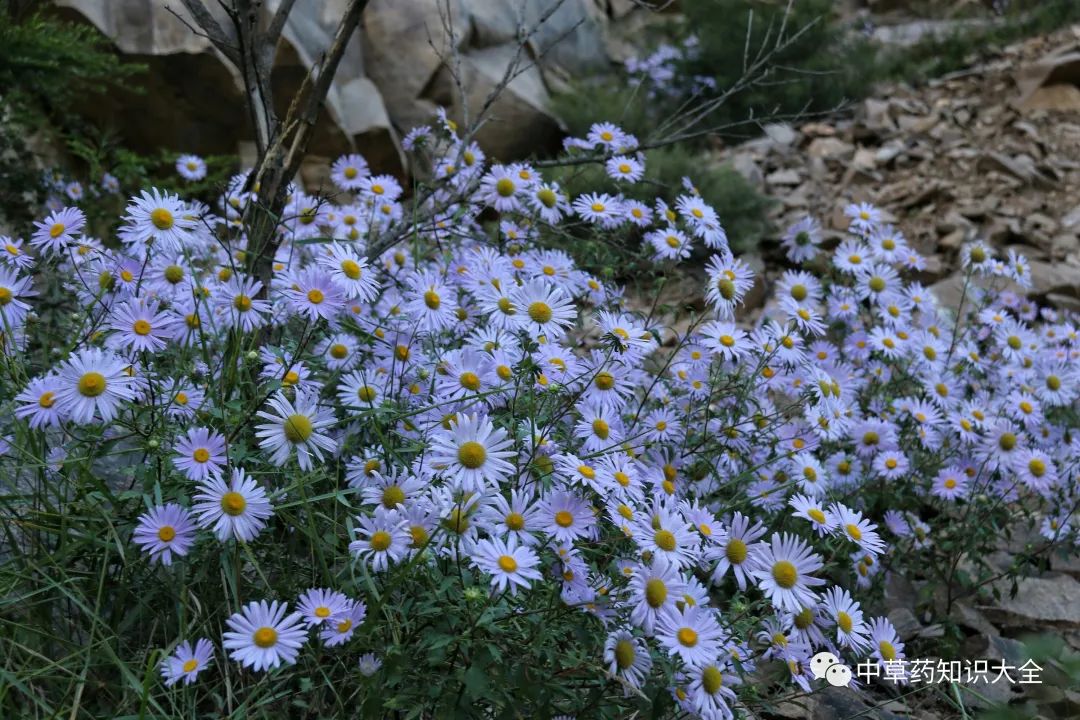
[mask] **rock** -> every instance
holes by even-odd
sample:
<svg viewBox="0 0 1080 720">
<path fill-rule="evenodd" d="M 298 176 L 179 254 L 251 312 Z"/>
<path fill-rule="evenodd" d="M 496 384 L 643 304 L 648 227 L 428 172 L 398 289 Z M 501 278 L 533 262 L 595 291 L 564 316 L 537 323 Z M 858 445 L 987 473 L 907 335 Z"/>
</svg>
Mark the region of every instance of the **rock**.
<svg viewBox="0 0 1080 720">
<path fill-rule="evenodd" d="M 1066 229 L 1080 228 L 1080 205 L 1077 205 L 1064 216 L 1061 221 L 1061 225 Z"/>
<path fill-rule="evenodd" d="M 837 133 L 836 128 L 830 125 L 822 123 L 809 123 L 801 126 L 800 130 L 803 135 L 814 138 L 827 137 L 834 137 Z"/>
<path fill-rule="evenodd" d="M 1080 107 L 1080 54 L 1080 53 L 1057 50 L 1035 62 L 1025 65 L 1015 75 L 1015 81 L 1020 94 L 1013 102 L 1014 106 L 1025 111 L 1044 110 L 1048 109 L 1074 111 Z"/>
<path fill-rule="evenodd" d="M 772 140 L 776 147 L 781 148 L 789 148 L 795 144 L 799 138 L 799 133 L 787 124 L 776 123 L 765 125 L 762 129 L 765 135 Z"/>
<path fill-rule="evenodd" d="M 953 604 L 951 617 L 960 626 L 970 629 L 987 636 L 995 636 L 1000 634 L 997 629 L 989 621 L 983 614 L 966 603 L 962 601 L 955 601 Z"/>
<path fill-rule="evenodd" d="M 765 177 L 759 165 L 749 153 L 742 152 L 734 155 L 730 158 L 730 163 L 734 170 L 735 170 L 753 186 L 760 189 L 765 183 Z"/>
<path fill-rule="evenodd" d="M 847 687 L 836 687 L 826 686 L 815 692 L 809 699 L 812 703 L 812 718 L 865 718 L 869 720 L 902 720 L 902 716 L 898 715 L 882 706 L 868 702 L 866 698 Z"/>
<path fill-rule="evenodd" d="M 782 186 L 795 186 L 800 184 L 801 178 L 798 172 L 794 170 L 789 169 L 777 171 L 766 176 L 765 180 L 769 185 Z"/>
<path fill-rule="evenodd" d="M 566 75 L 582 75 L 607 63 L 603 40 L 606 19 L 589 0 L 450 0 L 446 7 L 457 33 L 458 47 L 452 49 L 440 12 L 442 5 L 422 0 L 370 0 L 359 30 L 349 41 L 309 149 L 312 155 L 333 158 L 344 152 L 360 151 L 378 171 L 404 172 L 406 160 L 398 145 L 398 132 L 429 121 L 439 104 L 454 113 L 461 98 L 443 63 L 455 51 L 460 61 L 465 89 L 474 111 L 503 77 L 517 42 L 519 22 L 534 29 L 520 75 L 514 78 L 491 111 L 492 120 L 476 136 L 488 153 L 505 160 L 525 156 L 554 141 L 560 127 L 548 108 L 547 87 Z M 207 39 L 193 32 L 170 11 L 188 17 L 182 3 L 159 0 L 59 0 L 60 12 L 67 18 L 93 24 L 123 53 L 148 65 L 148 78 L 139 80 L 155 92 L 138 95 L 118 89 L 88 109 L 90 119 L 117 128 L 126 147 L 147 152 L 162 148 L 206 154 L 236 153 L 238 144 L 252 140 L 236 70 L 214 51 Z M 284 107 L 328 46 L 346 5 L 345 0 L 297 0 L 284 28 L 273 77 L 274 93 Z M 277 0 L 254 4 L 266 19 L 277 9 Z M 203 3 L 224 24 L 230 23 L 217 2 Z"/>
<path fill-rule="evenodd" d="M 1080 265 L 1069 262 L 1052 263 L 1035 260 L 1029 260 L 1032 277 L 1032 291 L 1038 294 L 1058 293 L 1080 297 Z"/>
<path fill-rule="evenodd" d="M 1010 581 L 1003 579 L 993 584 L 1000 592 L 1001 597 L 992 604 L 976 606 L 990 620 L 1001 627 L 1028 627 L 1044 631 L 1054 628 L 1080 628 L 1080 582 L 1070 576 L 1063 575 L 1050 578 L 1023 577 L 1018 579 L 1018 590 L 1015 597 L 1010 597 Z"/>
<path fill-rule="evenodd" d="M 918 634 L 922 627 L 912 611 L 908 608 L 900 607 L 889 611 L 887 617 L 896 629 L 902 640 L 906 642 Z"/>
<path fill-rule="evenodd" d="M 893 25 L 883 25 L 875 28 L 872 34 L 872 38 L 879 43 L 904 47 L 909 47 L 928 39 L 943 40 L 962 32 L 968 32 L 991 26 L 992 22 L 979 19 L 969 20 L 921 20 Z"/>
<path fill-rule="evenodd" d="M 855 153 L 852 163 L 853 167 L 863 170 L 871 170 L 875 169 L 877 165 L 876 152 L 872 150 L 864 148 L 859 148 Z"/>
<path fill-rule="evenodd" d="M 812 157 L 827 159 L 834 159 L 845 160 L 854 153 L 854 146 L 849 143 L 833 137 L 820 137 L 814 139 L 807 148 L 806 152 Z"/>
<path fill-rule="evenodd" d="M 1053 184 L 1053 180 L 1042 173 L 1031 157 L 1024 155 L 1012 157 L 999 152 L 992 151 L 983 155 L 980 159 L 978 166 L 979 170 L 1006 172 L 1025 182 L 1036 184 L 1047 185 Z"/>
</svg>

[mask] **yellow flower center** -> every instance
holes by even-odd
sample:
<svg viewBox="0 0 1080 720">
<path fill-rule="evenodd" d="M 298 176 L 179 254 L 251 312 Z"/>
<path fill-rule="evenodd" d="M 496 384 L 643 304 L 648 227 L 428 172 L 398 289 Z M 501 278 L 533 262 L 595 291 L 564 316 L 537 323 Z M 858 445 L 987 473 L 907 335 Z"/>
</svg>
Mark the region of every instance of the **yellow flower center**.
<svg viewBox="0 0 1080 720">
<path fill-rule="evenodd" d="M 338 343 L 332 345 L 330 348 L 330 355 L 334 358 L 340 360 L 345 358 L 348 354 L 347 346 Z"/>
<path fill-rule="evenodd" d="M 189 673 L 195 670 L 198 666 L 198 661 L 193 658 L 186 661 L 185 662 L 182 667 L 183 672 Z"/>
<path fill-rule="evenodd" d="M 176 537 L 176 531 L 172 526 L 164 525 L 159 528 L 157 535 L 162 542 L 170 542 Z"/>
<path fill-rule="evenodd" d="M 372 534 L 370 541 L 370 547 L 379 552 L 387 550 L 390 546 L 392 541 L 391 535 L 387 531 L 379 530 Z"/>
<path fill-rule="evenodd" d="M 483 445 L 475 441 L 465 441 L 458 449 L 458 459 L 461 465 L 468 469 L 476 469 L 481 467 L 486 461 L 486 450 Z"/>
<path fill-rule="evenodd" d="M 710 695 L 715 695 L 721 688 L 723 684 L 722 672 L 714 665 L 709 665 L 702 671 L 701 680 L 701 684 L 706 693 Z"/>
<path fill-rule="evenodd" d="M 498 565 L 504 572 L 511 573 L 516 571 L 518 567 L 518 564 L 514 558 L 508 555 L 501 555 L 498 560 Z"/>
<path fill-rule="evenodd" d="M 845 529 L 851 538 L 859 542 L 862 538 L 862 532 L 858 526 L 851 523 L 845 524 Z"/>
<path fill-rule="evenodd" d="M 270 627 L 263 626 L 256 630 L 253 636 L 253 640 L 256 646 L 264 649 L 272 647 L 277 643 L 278 635 L 277 631 Z"/>
<path fill-rule="evenodd" d="M 748 551 L 746 543 L 742 539 L 732 538 L 727 544 L 725 550 L 725 556 L 728 561 L 733 564 L 738 565 L 742 564 L 747 559 Z"/>
<path fill-rule="evenodd" d="M 478 391 L 481 385 L 480 379 L 474 372 L 466 371 L 460 375 L 459 380 L 462 387 L 472 391 Z"/>
<path fill-rule="evenodd" d="M 201 464 L 208 462 L 210 458 L 210 452 L 205 448 L 198 448 L 194 450 L 192 457 L 195 461 Z"/>
<path fill-rule="evenodd" d="M 233 307 L 240 312 L 246 312 L 250 310 L 252 306 L 252 301 L 247 295 L 239 295 L 234 298 Z"/>
<path fill-rule="evenodd" d="M 1041 477 L 1047 472 L 1046 464 L 1041 460 L 1037 458 L 1032 458 L 1028 464 L 1028 468 L 1031 474 L 1036 477 Z"/>
<path fill-rule="evenodd" d="M 500 197 L 507 198 L 512 196 L 515 191 L 515 186 L 513 181 L 508 178 L 502 178 L 497 181 L 495 186 L 496 192 Z"/>
<path fill-rule="evenodd" d="M 539 324 L 544 324 L 552 320 L 553 313 L 552 308 L 547 304 L 541 301 L 537 301 L 530 304 L 527 311 L 531 320 Z"/>
<path fill-rule="evenodd" d="M 842 610 L 837 613 L 837 623 L 841 630 L 846 633 L 850 633 L 853 628 L 853 621 L 850 615 Z"/>
<path fill-rule="evenodd" d="M 670 531 L 662 529 L 656 531 L 654 535 L 654 541 L 657 546 L 662 549 L 669 552 L 674 551 L 676 547 L 676 539 L 674 534 Z"/>
<path fill-rule="evenodd" d="M 441 299 L 439 295 L 432 290 L 429 290 L 424 293 L 424 303 L 429 309 L 436 310 L 441 306 Z"/>
<path fill-rule="evenodd" d="M 246 510 L 246 500 L 239 492 L 231 491 L 224 494 L 221 499 L 220 504 L 223 512 L 231 516 L 239 516 Z"/>
<path fill-rule="evenodd" d="M 311 421 L 307 416 L 299 414 L 294 414 L 287 417 L 283 424 L 283 429 L 286 439 L 290 442 L 295 444 L 306 441 L 313 434 L 313 426 Z"/>
<path fill-rule="evenodd" d="M 78 383 L 78 390 L 80 394 L 86 397 L 96 397 L 105 392 L 107 385 L 106 378 L 100 373 L 91 371 L 83 374 Z"/>
<path fill-rule="evenodd" d="M 685 647 L 695 647 L 698 641 L 698 633 L 690 627 L 683 627 L 677 631 L 676 636 L 679 643 Z"/>
<path fill-rule="evenodd" d="M 309 290 L 306 295 L 308 300 L 313 304 L 320 304 L 324 301 L 325 297 L 323 292 L 317 288 L 312 288 L 314 289 Z"/>
<path fill-rule="evenodd" d="M 55 402 L 55 394 L 51 391 L 44 391 L 39 398 L 38 405 L 46 409 L 52 407 Z"/>
<path fill-rule="evenodd" d="M 357 397 L 363 402 L 370 403 L 375 399 L 376 395 L 375 389 L 367 385 L 363 385 L 357 391 Z"/>
<path fill-rule="evenodd" d="M 357 177 L 359 171 L 355 168 L 350 166 L 344 169 L 343 174 L 345 178 L 351 180 Z"/>
<path fill-rule="evenodd" d="M 666 586 L 663 581 L 657 578 L 648 580 L 645 587 L 645 598 L 648 605 L 653 608 L 659 608 L 665 603 L 668 593 Z"/>
<path fill-rule="evenodd" d="M 777 585 L 785 589 L 789 589 L 795 586 L 798 574 L 795 565 L 789 561 L 783 560 L 779 560 L 774 563 L 772 569 L 772 575 Z"/>
<path fill-rule="evenodd" d="M 574 519 L 572 513 L 566 510 L 562 510 L 555 513 L 554 520 L 557 525 L 564 528 L 569 527 L 573 524 Z"/>
<path fill-rule="evenodd" d="M 174 225 L 174 219 L 172 213 L 168 210 L 164 208 L 157 208 L 150 213 L 150 219 L 154 226 L 160 230 L 168 230 Z"/>
<path fill-rule="evenodd" d="M 596 376 L 594 380 L 594 386 L 603 391 L 611 390 L 615 383 L 615 378 L 609 371 L 600 371 Z"/>
<path fill-rule="evenodd" d="M 815 522 L 819 524 L 825 524 L 826 520 L 825 514 L 819 509 L 815 508 L 812 508 L 807 511 L 807 515 Z"/>
<path fill-rule="evenodd" d="M 396 485 L 390 485 L 385 488 L 382 493 L 381 500 L 382 504 L 389 509 L 392 509 L 398 505 L 404 503 L 406 499 L 406 495 L 400 486 Z"/>
<path fill-rule="evenodd" d="M 881 640 L 878 644 L 880 654 L 883 659 L 887 661 L 891 661 L 896 659 L 897 655 L 895 648 L 888 640 Z"/>
<path fill-rule="evenodd" d="M 144 336 L 148 335 L 151 331 L 151 326 L 149 322 L 143 319 L 139 319 L 134 322 L 133 326 L 133 330 L 137 335 Z"/>
</svg>

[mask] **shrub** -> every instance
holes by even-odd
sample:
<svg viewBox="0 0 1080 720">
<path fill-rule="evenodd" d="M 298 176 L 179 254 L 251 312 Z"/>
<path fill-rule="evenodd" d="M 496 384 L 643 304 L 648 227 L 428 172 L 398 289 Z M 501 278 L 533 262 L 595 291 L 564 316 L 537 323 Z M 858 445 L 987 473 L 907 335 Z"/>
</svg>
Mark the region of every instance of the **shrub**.
<svg viewBox="0 0 1080 720">
<path fill-rule="evenodd" d="M 1042 313 L 1023 298 L 974 286 L 1030 279 L 1021 257 L 993 258 L 983 244 L 964 249 L 971 288 L 956 314 L 938 306 L 925 288 L 903 279 L 921 260 L 871 206 L 852 206 L 850 238 L 828 256 L 813 221 L 800 222 L 783 240 L 794 267 L 780 279 L 774 308 L 752 329 L 731 321 L 753 275 L 732 253 L 714 207 L 687 190 L 665 206 L 631 200 L 641 181 L 632 139 L 606 123 L 571 141 L 565 162 L 603 163 L 620 190 L 568 196 L 537 167 L 493 165 L 442 121 L 409 134 L 407 145 L 428 158 L 437 180 L 405 191 L 391 176 L 372 176 L 359 155 L 336 162 L 337 203 L 294 189 L 281 222 L 269 286 L 243 273 L 265 249 L 246 243 L 244 175 L 234 177 L 212 211 L 153 187 L 133 196 L 110 243 L 88 239 L 75 206 L 43 213 L 24 246 L 5 238 L 0 283 L 4 382 L 0 383 L 0 636 L 4 655 L 0 714 L 12 717 L 78 712 L 99 716 L 525 717 L 730 716 L 741 706 L 755 713 L 813 688 L 810 658 L 824 648 L 851 664 L 893 668 L 909 654 L 888 619 L 872 615 L 885 565 L 950 583 L 962 554 L 979 557 L 1017 517 L 1040 521 L 1046 551 L 1073 545 L 1077 487 L 1075 317 Z M 682 333 L 626 310 L 619 293 L 546 245 L 552 234 L 576 226 L 614 240 L 642 232 L 661 269 L 708 248 L 706 310 Z M 42 327 L 39 310 L 53 306 L 55 327 Z M 480 221 L 498 220 L 495 238 Z"/>
</svg>

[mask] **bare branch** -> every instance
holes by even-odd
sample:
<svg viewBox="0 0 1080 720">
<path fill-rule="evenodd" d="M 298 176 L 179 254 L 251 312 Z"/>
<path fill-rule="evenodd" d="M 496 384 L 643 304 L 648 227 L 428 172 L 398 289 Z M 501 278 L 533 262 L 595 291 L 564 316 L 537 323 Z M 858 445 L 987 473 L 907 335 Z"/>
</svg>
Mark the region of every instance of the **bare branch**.
<svg viewBox="0 0 1080 720">
<path fill-rule="evenodd" d="M 295 0 L 282 0 L 272 19 L 270 24 L 265 32 L 265 36 L 270 44 L 276 44 L 279 39 L 285 24 L 295 2 Z"/>
<path fill-rule="evenodd" d="M 200 0 L 181 0 L 185 8 L 217 49 L 239 68 L 241 64 L 239 42 L 237 37 L 229 35 Z"/>
</svg>

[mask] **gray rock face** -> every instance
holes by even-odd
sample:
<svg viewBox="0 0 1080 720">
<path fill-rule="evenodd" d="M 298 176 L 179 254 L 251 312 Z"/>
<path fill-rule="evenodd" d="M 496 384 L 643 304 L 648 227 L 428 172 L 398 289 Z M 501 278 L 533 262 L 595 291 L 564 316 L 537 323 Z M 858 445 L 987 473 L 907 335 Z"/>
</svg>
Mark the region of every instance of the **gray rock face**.
<svg viewBox="0 0 1080 720">
<path fill-rule="evenodd" d="M 518 71 L 489 112 L 492 120 L 476 137 L 486 151 L 502 159 L 523 156 L 556 132 L 559 126 L 548 110 L 548 85 L 565 76 L 583 73 L 607 62 L 604 39 L 606 19 L 590 0 L 533 0 L 451 0 L 448 15 L 432 0 L 372 0 L 364 14 L 362 25 L 349 44 L 327 98 L 326 110 L 310 146 L 311 154 L 328 158 L 356 149 L 380 170 L 405 172 L 405 160 L 398 143 L 401 134 L 417 124 L 429 121 L 437 106 L 446 106 L 457 121 L 477 112 L 515 63 Z M 120 52 L 148 65 L 149 72 L 143 83 L 149 92 L 139 95 L 119 91 L 91 110 L 91 116 L 118 128 L 129 146 L 142 151 L 165 147 L 200 153 L 230 153 L 251 137 L 236 70 L 202 38 L 184 24 L 190 21 L 181 3 L 164 0 L 57 0 L 66 17 L 90 23 L 112 41 Z M 346 0 L 297 0 L 283 31 L 272 77 L 281 113 L 309 70 L 327 47 L 347 4 Z M 224 24 L 229 22 L 217 2 L 204 4 Z M 522 30 L 530 36 L 523 53 L 515 53 Z M 270 18 L 279 1 L 267 0 L 262 12 Z"/>
</svg>

